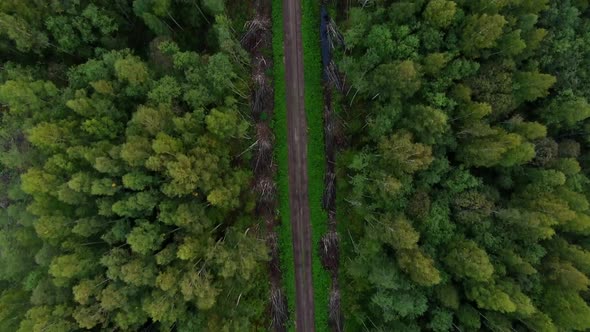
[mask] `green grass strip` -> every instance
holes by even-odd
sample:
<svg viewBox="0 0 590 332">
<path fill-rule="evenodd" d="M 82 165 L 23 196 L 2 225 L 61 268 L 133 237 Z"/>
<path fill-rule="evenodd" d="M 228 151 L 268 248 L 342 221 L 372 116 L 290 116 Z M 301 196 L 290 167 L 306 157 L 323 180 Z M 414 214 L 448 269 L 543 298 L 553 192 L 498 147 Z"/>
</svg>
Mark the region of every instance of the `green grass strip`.
<svg viewBox="0 0 590 332">
<path fill-rule="evenodd" d="M 310 212 L 314 255 L 313 256 L 313 272 L 316 331 L 328 331 L 328 305 L 329 291 L 331 282 L 328 272 L 322 267 L 318 251 L 318 244 L 321 238 L 327 231 L 327 213 L 322 208 L 321 204 L 324 188 L 325 157 L 324 148 L 323 112 L 324 106 L 322 83 L 322 70 L 319 27 L 320 19 L 320 1 L 314 0 L 302 0 L 302 41 L 304 49 L 304 57 L 305 107 L 308 129 L 308 164 Z"/>
<path fill-rule="evenodd" d="M 319 26 L 320 7 L 317 1 L 303 0 L 302 34 L 304 53 L 305 105 L 308 128 L 308 166 L 310 211 L 314 251 L 312 268 L 313 272 L 316 328 L 317 332 L 328 331 L 328 302 L 330 279 L 328 274 L 321 265 L 317 249 L 321 236 L 327 232 L 327 213 L 320 207 L 324 186 L 323 182 L 325 167 L 323 132 L 323 104 Z M 291 312 L 289 330 L 294 331 L 293 321 L 295 308 L 295 282 L 291 227 L 289 215 L 290 211 L 288 197 L 288 165 L 286 97 L 283 34 L 282 0 L 273 0 L 273 56 L 274 60 L 275 112 L 273 127 L 276 139 L 275 152 L 278 165 L 278 173 L 277 182 L 279 187 L 281 223 L 279 231 L 279 241 L 283 274 L 289 306 Z"/>
<path fill-rule="evenodd" d="M 286 90 L 284 58 L 282 0 L 272 0 L 272 27 L 273 31 L 272 44 L 274 64 L 273 68 L 274 84 L 274 118 L 272 124 L 275 136 L 275 159 L 278 165 L 277 180 L 279 199 L 279 210 L 281 222 L 277 232 L 278 236 L 282 273 L 290 314 L 287 326 L 289 331 L 294 331 L 295 303 L 296 292 L 293 249 L 292 244 L 292 230 L 290 218 L 289 193 L 288 164 Z"/>
</svg>

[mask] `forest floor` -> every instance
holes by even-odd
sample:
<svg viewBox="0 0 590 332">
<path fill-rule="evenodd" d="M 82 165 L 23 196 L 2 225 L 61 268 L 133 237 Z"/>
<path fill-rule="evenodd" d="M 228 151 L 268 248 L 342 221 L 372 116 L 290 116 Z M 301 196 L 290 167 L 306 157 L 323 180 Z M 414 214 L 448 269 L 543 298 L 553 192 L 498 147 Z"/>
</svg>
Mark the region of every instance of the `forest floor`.
<svg viewBox="0 0 590 332">
<path fill-rule="evenodd" d="M 305 111 L 303 53 L 301 30 L 301 11 L 300 0 L 283 0 L 284 53 L 287 111 L 288 158 L 290 217 L 292 228 L 296 291 L 296 331 L 315 331 L 314 298 L 312 275 L 312 243 L 308 189 L 307 150 L 307 124 Z"/>
</svg>

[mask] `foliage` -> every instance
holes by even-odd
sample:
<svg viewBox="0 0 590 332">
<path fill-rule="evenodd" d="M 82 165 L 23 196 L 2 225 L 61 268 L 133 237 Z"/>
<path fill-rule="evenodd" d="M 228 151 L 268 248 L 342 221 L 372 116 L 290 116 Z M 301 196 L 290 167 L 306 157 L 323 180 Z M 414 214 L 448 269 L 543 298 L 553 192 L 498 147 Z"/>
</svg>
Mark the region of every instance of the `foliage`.
<svg viewBox="0 0 590 332">
<path fill-rule="evenodd" d="M 369 1 L 353 7 L 341 22 L 347 49 L 336 50 L 337 63 L 349 87 L 341 98 L 345 144 L 338 160 L 339 210 L 340 231 L 349 238 L 343 249 L 341 284 L 349 330 L 460 331 L 492 330 L 581 331 L 590 329 L 588 296 L 590 251 L 590 221 L 588 176 L 590 63 L 588 1 L 503 1 L 424 0 L 418 1 Z"/>
<path fill-rule="evenodd" d="M 243 120 L 249 87 L 244 52 L 230 32 L 230 19 L 224 16 L 224 1 L 199 1 L 191 2 L 158 0 L 114 1 L 8 1 L 0 3 L 0 57 L 8 60 L 0 70 L 1 207 L 0 236 L 0 331 L 148 330 L 201 330 L 230 331 L 257 330 L 269 322 L 265 317 L 267 248 L 259 233 L 248 231 L 256 225 L 248 150 L 252 143 L 250 123 Z M 206 36 L 196 42 L 194 35 Z"/>
</svg>

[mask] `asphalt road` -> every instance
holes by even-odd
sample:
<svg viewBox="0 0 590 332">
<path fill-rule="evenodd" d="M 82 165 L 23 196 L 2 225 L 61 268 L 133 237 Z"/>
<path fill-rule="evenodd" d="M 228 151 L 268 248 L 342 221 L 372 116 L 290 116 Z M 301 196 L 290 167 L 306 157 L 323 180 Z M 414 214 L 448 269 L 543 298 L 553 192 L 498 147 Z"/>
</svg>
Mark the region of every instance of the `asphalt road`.
<svg viewBox="0 0 590 332">
<path fill-rule="evenodd" d="M 314 308 L 312 274 L 312 244 L 308 192 L 307 155 L 307 128 L 304 104 L 303 51 L 301 32 L 301 7 L 300 0 L 283 0 L 284 48 L 284 58 L 286 86 L 288 134 L 288 164 L 290 215 L 292 225 L 295 268 L 296 296 L 296 331 L 311 332 L 315 331 L 314 320 Z"/>
</svg>

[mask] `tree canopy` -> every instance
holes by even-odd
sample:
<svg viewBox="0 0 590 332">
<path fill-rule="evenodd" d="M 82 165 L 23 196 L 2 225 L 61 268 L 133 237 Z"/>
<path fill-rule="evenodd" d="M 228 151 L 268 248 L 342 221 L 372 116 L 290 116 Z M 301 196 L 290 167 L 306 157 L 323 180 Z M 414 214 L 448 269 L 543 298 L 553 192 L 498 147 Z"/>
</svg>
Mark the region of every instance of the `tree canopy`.
<svg viewBox="0 0 590 332">
<path fill-rule="evenodd" d="M 266 277 L 267 247 L 256 227 L 255 198 L 250 189 L 252 178 L 248 149 L 253 143 L 250 121 L 244 121 L 249 97 L 248 58 L 238 42 L 223 1 L 95 0 L 69 1 L 8 1 L 0 2 L 0 92 L 1 188 L 0 257 L 0 330 L 25 332 L 90 330 L 113 331 L 241 331 L 262 329 L 270 324 L 266 316 L 267 286 Z"/>
<path fill-rule="evenodd" d="M 340 99 L 344 146 L 337 165 L 339 184 L 339 218 L 344 234 L 342 288 L 347 329 L 385 331 L 584 331 L 590 329 L 588 288 L 590 253 L 590 231 L 588 161 L 590 109 L 588 103 L 590 89 L 588 27 L 588 1 L 503 1 L 419 0 L 411 1 L 374 1 L 350 7 L 349 15 L 340 19 L 346 47 L 335 51 L 337 63 L 348 85 Z"/>
</svg>

